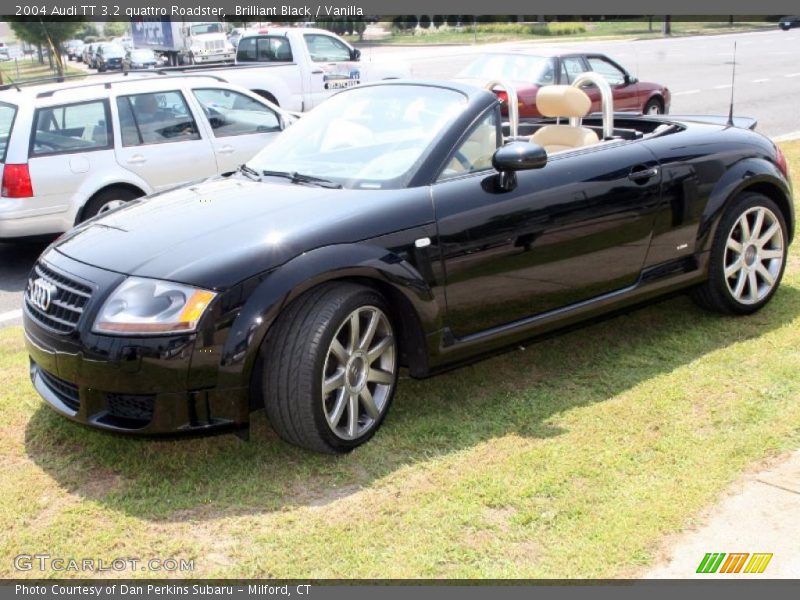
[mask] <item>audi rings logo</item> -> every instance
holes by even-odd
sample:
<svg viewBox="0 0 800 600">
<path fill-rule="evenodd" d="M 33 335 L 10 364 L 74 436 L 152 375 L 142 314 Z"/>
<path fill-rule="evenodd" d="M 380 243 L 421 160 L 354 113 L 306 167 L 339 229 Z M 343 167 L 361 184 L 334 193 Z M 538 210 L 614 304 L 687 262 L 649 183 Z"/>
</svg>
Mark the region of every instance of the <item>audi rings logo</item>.
<svg viewBox="0 0 800 600">
<path fill-rule="evenodd" d="M 28 296 L 29 300 L 32 304 L 43 312 L 47 312 L 52 302 L 56 297 L 59 289 L 52 283 L 42 278 L 38 278 L 34 280 L 29 279 L 28 284 Z"/>
</svg>

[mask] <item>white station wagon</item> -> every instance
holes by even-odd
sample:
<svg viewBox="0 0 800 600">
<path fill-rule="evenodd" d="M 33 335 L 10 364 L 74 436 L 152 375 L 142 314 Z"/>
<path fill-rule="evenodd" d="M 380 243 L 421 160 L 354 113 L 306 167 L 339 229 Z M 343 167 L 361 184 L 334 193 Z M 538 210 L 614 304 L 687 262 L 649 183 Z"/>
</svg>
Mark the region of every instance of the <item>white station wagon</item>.
<svg viewBox="0 0 800 600">
<path fill-rule="evenodd" d="M 234 170 L 267 144 L 296 117 L 255 94 L 214 76 L 180 76 L 149 73 L 121 75 L 95 76 L 73 81 L 5 87 L 0 91 L 0 172 L 3 178 L 0 199 L 0 241 L 62 233 L 76 224 L 130 200 L 200 178 Z"/>
</svg>

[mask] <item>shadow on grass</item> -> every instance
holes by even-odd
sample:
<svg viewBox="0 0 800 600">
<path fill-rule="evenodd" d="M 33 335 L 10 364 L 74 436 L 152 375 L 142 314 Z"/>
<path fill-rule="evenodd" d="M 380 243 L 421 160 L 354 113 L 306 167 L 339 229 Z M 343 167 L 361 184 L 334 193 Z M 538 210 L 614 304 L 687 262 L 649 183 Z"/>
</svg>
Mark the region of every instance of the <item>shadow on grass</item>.
<svg viewBox="0 0 800 600">
<path fill-rule="evenodd" d="M 271 431 L 262 412 L 254 414 L 250 442 L 244 443 L 233 435 L 199 438 L 159 440 L 124 437 L 89 429 L 69 422 L 42 405 L 30 419 L 26 432 L 26 450 L 31 459 L 68 491 L 129 515 L 155 521 L 201 520 L 229 515 L 254 514 L 302 506 L 323 505 L 353 493 L 402 468 L 474 447 L 485 441 L 513 434 L 530 438 L 548 438 L 564 432 L 548 422 L 552 417 L 574 408 L 603 402 L 656 376 L 670 372 L 716 350 L 757 337 L 794 319 L 800 306 L 800 290 L 785 284 L 767 308 L 751 317 L 738 318 L 713 315 L 698 309 L 685 297 L 659 303 L 614 318 L 426 380 L 403 380 L 386 423 L 371 442 L 346 456 L 333 457 L 313 454 L 282 443 Z"/>
</svg>

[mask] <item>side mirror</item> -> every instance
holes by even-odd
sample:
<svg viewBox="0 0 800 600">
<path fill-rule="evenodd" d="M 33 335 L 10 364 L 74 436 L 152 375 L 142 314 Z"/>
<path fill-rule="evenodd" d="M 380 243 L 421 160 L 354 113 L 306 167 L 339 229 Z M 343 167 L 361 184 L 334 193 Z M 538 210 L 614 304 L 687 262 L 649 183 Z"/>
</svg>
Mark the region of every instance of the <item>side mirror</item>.
<svg viewBox="0 0 800 600">
<path fill-rule="evenodd" d="M 353 49 L 352 49 L 350 53 L 351 59 L 353 61 L 359 61 L 361 56 L 361 52 L 360 49 L 355 48 Z"/>
<path fill-rule="evenodd" d="M 638 78 L 635 77 L 628 74 L 626 74 L 625 77 L 625 84 L 631 85 L 632 84 L 638 83 Z"/>
<path fill-rule="evenodd" d="M 492 158 L 492 165 L 498 171 L 497 182 L 500 189 L 504 191 L 510 191 L 516 187 L 516 172 L 543 168 L 547 163 L 547 151 L 541 146 L 528 142 L 512 142 L 497 149 Z"/>
</svg>

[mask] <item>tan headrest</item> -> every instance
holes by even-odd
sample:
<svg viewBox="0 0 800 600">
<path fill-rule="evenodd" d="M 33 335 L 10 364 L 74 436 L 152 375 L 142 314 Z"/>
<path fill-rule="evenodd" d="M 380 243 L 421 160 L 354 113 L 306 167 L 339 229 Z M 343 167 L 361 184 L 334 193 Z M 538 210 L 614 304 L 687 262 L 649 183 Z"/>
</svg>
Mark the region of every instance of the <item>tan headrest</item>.
<svg viewBox="0 0 800 600">
<path fill-rule="evenodd" d="M 588 113 L 591 107 L 591 100 L 587 94 L 576 87 L 565 85 L 550 85 L 539 88 L 536 98 L 537 110 L 545 117 L 583 117 Z"/>
</svg>

